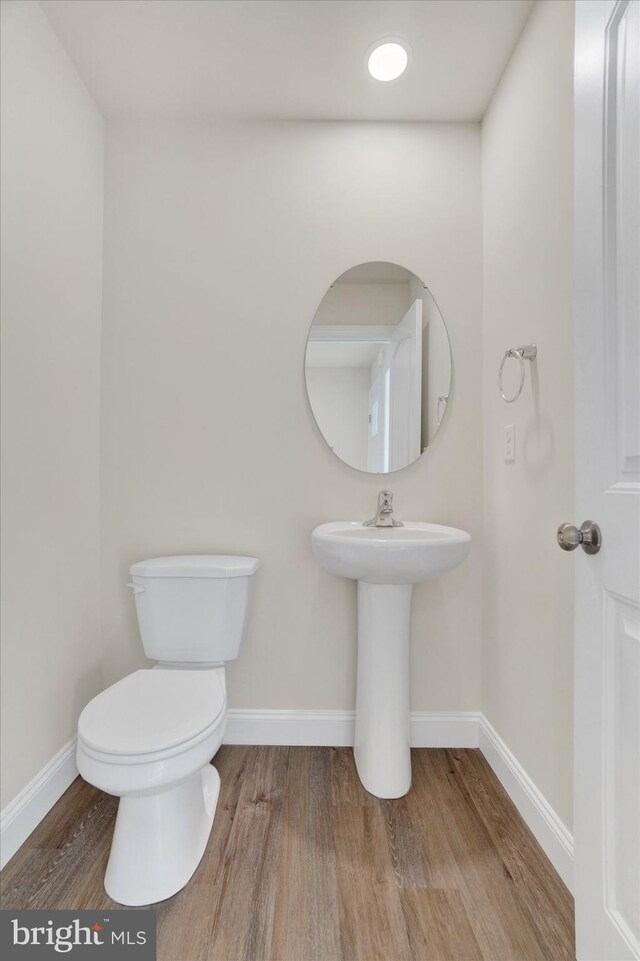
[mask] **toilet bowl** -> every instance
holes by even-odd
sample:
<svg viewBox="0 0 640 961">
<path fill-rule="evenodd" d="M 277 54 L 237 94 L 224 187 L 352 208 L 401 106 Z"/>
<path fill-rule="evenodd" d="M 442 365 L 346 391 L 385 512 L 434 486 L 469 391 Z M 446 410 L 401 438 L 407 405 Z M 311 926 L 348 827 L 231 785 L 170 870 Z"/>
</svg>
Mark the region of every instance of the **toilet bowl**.
<svg viewBox="0 0 640 961">
<path fill-rule="evenodd" d="M 177 892 L 189 881 L 202 857 L 211 831 L 220 787 L 219 775 L 210 762 L 223 740 L 227 713 L 224 661 L 237 657 L 245 632 L 253 578 L 259 562 L 254 558 L 223 555 L 193 555 L 157 558 L 135 564 L 130 570 L 142 640 L 146 655 L 161 660 L 154 668 L 134 672 L 95 697 L 84 709 L 78 721 L 77 767 L 84 779 L 105 792 L 121 797 L 104 885 L 108 895 L 120 904 L 138 906 L 164 900 Z"/>
</svg>

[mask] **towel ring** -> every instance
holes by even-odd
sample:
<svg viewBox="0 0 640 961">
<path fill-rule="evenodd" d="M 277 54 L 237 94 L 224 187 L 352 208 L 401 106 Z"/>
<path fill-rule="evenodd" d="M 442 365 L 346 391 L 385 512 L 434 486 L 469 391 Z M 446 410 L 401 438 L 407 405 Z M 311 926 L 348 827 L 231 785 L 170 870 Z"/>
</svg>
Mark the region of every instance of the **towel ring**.
<svg viewBox="0 0 640 961">
<path fill-rule="evenodd" d="M 507 403 L 511 403 L 518 399 L 523 389 L 525 377 L 525 367 L 524 360 L 534 361 L 537 356 L 537 348 L 535 344 L 531 344 L 516 348 L 510 348 L 506 350 L 501 362 L 498 375 L 498 384 L 501 397 Z M 518 359 L 520 363 L 520 383 L 515 395 L 510 398 L 505 395 L 502 384 L 503 370 L 506 360 L 510 357 L 514 357 Z"/>
</svg>

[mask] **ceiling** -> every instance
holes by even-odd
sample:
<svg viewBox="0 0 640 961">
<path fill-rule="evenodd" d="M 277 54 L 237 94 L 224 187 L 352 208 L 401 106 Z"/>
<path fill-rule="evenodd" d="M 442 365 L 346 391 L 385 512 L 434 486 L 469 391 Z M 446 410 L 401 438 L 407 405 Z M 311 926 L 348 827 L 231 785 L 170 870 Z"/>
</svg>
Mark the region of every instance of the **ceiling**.
<svg viewBox="0 0 640 961">
<path fill-rule="evenodd" d="M 39 0 L 43 9 L 102 111 L 108 118 L 462 121 L 481 119 L 535 0 Z M 363 60 L 370 45 L 396 34 L 409 42 L 411 54 L 407 72 L 398 80 L 386 85 L 370 79 Z"/>
</svg>

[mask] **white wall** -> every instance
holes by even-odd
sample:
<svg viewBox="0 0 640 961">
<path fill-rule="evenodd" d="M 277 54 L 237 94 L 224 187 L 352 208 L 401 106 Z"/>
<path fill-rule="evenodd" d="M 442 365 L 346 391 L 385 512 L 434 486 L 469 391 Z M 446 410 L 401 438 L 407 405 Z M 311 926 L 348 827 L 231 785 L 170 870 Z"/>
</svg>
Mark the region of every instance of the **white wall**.
<svg viewBox="0 0 640 961">
<path fill-rule="evenodd" d="M 8 1 L 2 4 L 2 513 L 3 517 L 2 692 L 2 804 L 10 800 L 74 734 L 78 711 L 101 688 L 99 638 L 99 370 L 102 246 L 104 123 L 37 3 Z"/>
<path fill-rule="evenodd" d="M 362 470 L 367 471 L 368 441 L 368 401 L 371 382 L 370 368 L 366 367 L 335 367 L 321 366 L 315 367 L 307 365 L 305 370 L 306 386 L 318 425 L 336 455 L 346 462 Z"/>
<path fill-rule="evenodd" d="M 487 717 L 566 824 L 572 822 L 573 557 L 557 549 L 554 531 L 561 521 L 582 521 L 573 514 L 572 199 L 573 141 L 573 2 L 542 0 L 535 7 L 482 125 L 482 166 L 484 253 L 484 512 L 485 537 L 483 707 Z M 539 360 L 528 370 L 522 397 L 509 406 L 498 397 L 496 376 L 504 349 L 534 341 L 538 344 Z M 516 426 L 516 464 L 503 462 L 503 426 L 512 423 Z"/>
<path fill-rule="evenodd" d="M 106 175 L 103 382 L 103 623 L 108 682 L 133 669 L 142 659 L 132 600 L 125 587 L 129 564 L 143 557 L 186 550 L 254 553 L 262 559 L 248 639 L 238 661 L 228 668 L 231 707 L 347 709 L 354 705 L 356 605 L 355 584 L 322 572 L 310 553 L 310 530 L 321 521 L 371 516 L 381 487 L 393 488 L 398 516 L 461 525 L 472 533 L 475 543 L 468 561 L 444 579 L 416 587 L 414 608 L 413 709 L 476 709 L 480 706 L 481 328 L 481 244 L 479 125 L 347 124 L 281 124 L 225 125 L 116 122 L 109 126 Z M 455 390 L 447 424 L 422 460 L 397 475 L 370 477 L 352 470 L 332 455 L 318 432 L 305 395 L 303 361 L 308 328 L 328 285 L 350 266 L 369 261 L 391 261 L 406 266 L 430 285 L 450 329 L 455 361 Z"/>
</svg>

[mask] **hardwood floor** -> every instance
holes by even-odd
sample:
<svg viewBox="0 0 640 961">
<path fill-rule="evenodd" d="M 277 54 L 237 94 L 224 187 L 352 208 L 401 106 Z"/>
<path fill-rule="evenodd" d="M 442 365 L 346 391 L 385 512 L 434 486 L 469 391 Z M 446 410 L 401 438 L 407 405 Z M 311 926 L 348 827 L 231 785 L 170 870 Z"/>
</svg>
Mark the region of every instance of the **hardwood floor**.
<svg viewBox="0 0 640 961">
<path fill-rule="evenodd" d="M 157 905 L 158 961 L 532 961 L 574 959 L 572 899 L 478 750 L 413 750 L 413 786 L 407 797 L 389 802 L 372 797 L 359 785 L 351 749 L 225 746 L 214 759 L 223 783 L 209 848 L 190 883 L 174 897 Z M 0 875 L 2 908 L 117 908 L 101 886 L 118 802 L 77 779 Z"/>
</svg>

